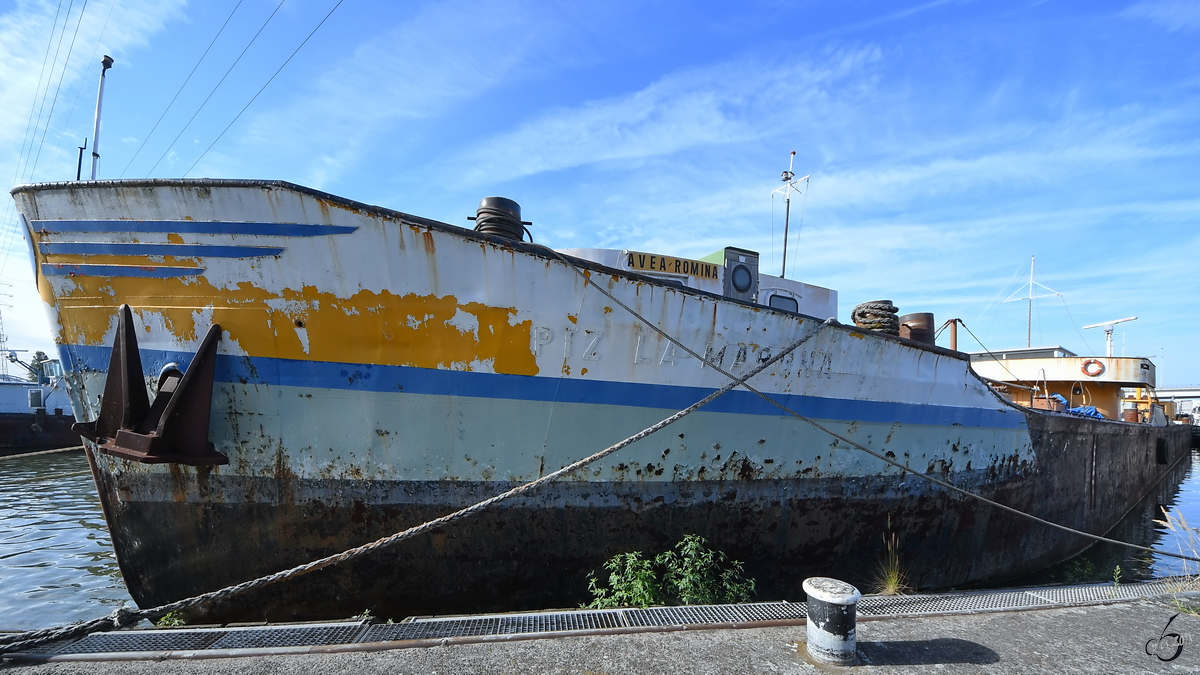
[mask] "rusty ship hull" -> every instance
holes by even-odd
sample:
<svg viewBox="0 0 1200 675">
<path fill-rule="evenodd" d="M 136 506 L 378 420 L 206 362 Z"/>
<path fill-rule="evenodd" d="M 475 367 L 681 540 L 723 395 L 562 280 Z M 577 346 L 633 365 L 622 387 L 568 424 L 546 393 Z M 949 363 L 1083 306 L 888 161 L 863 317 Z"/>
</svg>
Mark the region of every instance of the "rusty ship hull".
<svg viewBox="0 0 1200 675">
<path fill-rule="evenodd" d="M 806 335 L 805 345 L 751 380 L 775 400 L 904 465 L 890 466 L 771 406 L 749 392 L 734 391 L 661 432 L 539 490 L 435 532 L 205 610 L 206 618 L 342 616 L 369 608 L 380 616 L 564 606 L 584 600 L 587 574 L 617 552 L 662 550 L 692 532 L 745 563 L 763 598 L 798 598 L 803 577 L 820 573 L 865 583 L 893 533 L 910 581 L 919 588 L 958 586 L 1013 577 L 1072 555 L 1091 543 L 939 488 L 916 474 L 928 474 L 1054 522 L 1097 534 L 1107 531 L 1188 454 L 1187 430 L 1072 417 L 1014 407 L 975 375 L 960 353 L 851 327 L 615 267 L 282 183 L 265 181 L 159 180 L 31 185 L 13 189 L 79 419 L 93 425 L 89 456 L 123 575 L 139 605 L 156 605 L 287 568 L 444 515 L 589 455 L 704 397 L 728 381 L 712 367 L 676 348 L 595 289 L 597 285 L 713 363 L 739 375 Z M 207 362 L 211 389 L 200 389 L 209 450 L 153 445 L 171 434 L 168 413 L 155 434 L 134 423 L 119 433 L 146 441 L 126 447 L 101 433 L 117 344 L 133 345 L 123 391 L 169 389 L 159 374 Z"/>
</svg>

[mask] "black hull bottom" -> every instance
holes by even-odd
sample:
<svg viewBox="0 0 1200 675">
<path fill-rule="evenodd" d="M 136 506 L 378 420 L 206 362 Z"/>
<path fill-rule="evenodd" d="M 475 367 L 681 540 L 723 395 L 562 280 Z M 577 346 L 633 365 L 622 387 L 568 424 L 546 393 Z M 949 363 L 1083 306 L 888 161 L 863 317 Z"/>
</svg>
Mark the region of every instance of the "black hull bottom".
<svg viewBox="0 0 1200 675">
<path fill-rule="evenodd" d="M 75 419 L 71 415 L 38 413 L 0 413 L 0 456 L 4 456 L 81 445 L 80 436 L 71 429 Z"/>
<path fill-rule="evenodd" d="M 553 483 L 536 493 L 364 557 L 243 594 L 191 613 L 192 622 L 249 619 L 294 620 L 349 616 L 367 609 L 381 617 L 569 607 L 588 600 L 586 576 L 613 554 L 634 550 L 655 554 L 694 532 L 737 560 L 758 583 L 758 600 L 802 599 L 801 581 L 811 575 L 835 576 L 870 590 L 874 570 L 885 551 L 884 534 L 895 533 L 902 566 L 914 588 L 935 589 L 1001 581 L 1049 565 L 1084 550 L 1091 542 L 936 487 L 916 475 L 894 477 L 691 482 Z M 396 482 L 224 477 L 202 468 L 198 473 L 96 475 L 125 582 L 140 607 L 155 606 L 300 564 L 435 518 L 508 488 L 504 483 Z M 1184 427 L 1157 428 L 1030 414 L 1036 462 L 1028 466 L 987 469 L 944 476 L 976 492 L 1058 523 L 1097 534 L 1107 532 L 1189 453 L 1190 430 Z"/>
</svg>

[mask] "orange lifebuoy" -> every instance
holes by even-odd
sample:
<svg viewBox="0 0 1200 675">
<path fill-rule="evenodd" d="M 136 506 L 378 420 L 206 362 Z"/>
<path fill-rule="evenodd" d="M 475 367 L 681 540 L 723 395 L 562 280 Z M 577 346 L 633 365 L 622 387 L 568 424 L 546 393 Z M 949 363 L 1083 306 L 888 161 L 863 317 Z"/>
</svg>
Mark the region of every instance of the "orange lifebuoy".
<svg viewBox="0 0 1200 675">
<path fill-rule="evenodd" d="M 1096 359 L 1089 359 L 1082 363 L 1081 369 L 1084 374 L 1090 377 L 1097 377 L 1103 374 L 1106 369 L 1104 363 Z"/>
</svg>

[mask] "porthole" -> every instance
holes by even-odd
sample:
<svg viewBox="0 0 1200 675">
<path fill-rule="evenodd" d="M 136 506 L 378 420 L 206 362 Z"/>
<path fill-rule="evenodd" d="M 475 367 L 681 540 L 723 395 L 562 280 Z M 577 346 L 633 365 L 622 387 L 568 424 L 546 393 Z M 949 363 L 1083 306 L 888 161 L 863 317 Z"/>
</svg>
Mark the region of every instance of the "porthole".
<svg viewBox="0 0 1200 675">
<path fill-rule="evenodd" d="M 732 271 L 732 283 L 733 287 L 737 292 L 742 293 L 749 291 L 752 286 L 753 280 L 753 276 L 749 268 L 741 264 L 737 264 Z"/>
</svg>

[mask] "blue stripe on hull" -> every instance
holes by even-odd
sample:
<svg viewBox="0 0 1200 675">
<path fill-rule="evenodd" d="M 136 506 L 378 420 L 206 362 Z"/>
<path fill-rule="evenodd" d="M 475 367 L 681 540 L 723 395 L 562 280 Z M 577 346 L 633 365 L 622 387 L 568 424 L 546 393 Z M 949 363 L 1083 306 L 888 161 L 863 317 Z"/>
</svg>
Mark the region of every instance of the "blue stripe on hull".
<svg viewBox="0 0 1200 675">
<path fill-rule="evenodd" d="M 144 278 L 170 278 L 188 276 L 195 276 L 203 273 L 206 269 L 201 267 L 189 267 L 142 265 L 84 264 L 65 264 L 43 263 L 41 267 L 44 276 L 88 276 L 111 277 Z"/>
<path fill-rule="evenodd" d="M 712 392 L 710 388 L 439 370 L 402 366 L 391 366 L 218 355 L 216 377 L 218 381 L 298 387 L 504 399 L 616 405 L 675 410 L 688 406 Z M 1024 416 L 1012 410 L 817 397 L 790 394 L 771 394 L 774 400 L 807 417 L 830 420 L 1014 429 L 1026 426 Z M 786 414 L 749 391 L 733 390 L 705 407 L 705 412 L 714 412 L 778 416 Z M 83 367 L 102 371 L 107 369 L 111 353 L 108 347 L 65 345 L 59 348 L 62 365 L 70 371 Z M 155 375 L 167 363 L 189 364 L 193 353 L 141 349 L 144 371 Z"/>
<path fill-rule="evenodd" d="M 282 253 L 283 247 L 200 245 L 165 243 L 120 243 L 98 242 L 44 242 L 38 245 L 44 255 L 97 255 L 142 256 L 207 257 L 240 258 L 274 256 Z"/>
<path fill-rule="evenodd" d="M 37 220 L 30 222 L 33 230 L 41 232 L 108 232 L 220 234 L 272 236 L 319 236 L 351 233 L 357 230 L 357 226 L 319 225 L 300 223 L 270 223 L 215 221 L 182 221 L 96 220 Z"/>
</svg>

